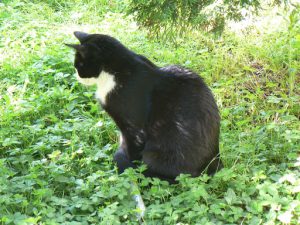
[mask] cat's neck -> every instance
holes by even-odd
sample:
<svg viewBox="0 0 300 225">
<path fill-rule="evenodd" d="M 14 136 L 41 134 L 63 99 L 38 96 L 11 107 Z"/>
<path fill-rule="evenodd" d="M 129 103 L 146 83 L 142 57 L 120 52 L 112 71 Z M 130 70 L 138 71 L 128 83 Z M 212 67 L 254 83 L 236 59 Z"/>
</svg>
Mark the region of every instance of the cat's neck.
<svg viewBox="0 0 300 225">
<path fill-rule="evenodd" d="M 103 70 L 110 74 L 114 75 L 117 77 L 123 77 L 129 78 L 139 74 L 140 71 L 144 71 L 148 73 L 152 73 L 153 71 L 154 70 L 158 68 L 149 60 L 145 57 L 134 53 L 127 49 L 123 52 L 119 54 L 115 54 L 113 58 L 112 56 L 104 65 Z M 121 55 L 122 57 L 119 56 Z"/>
</svg>

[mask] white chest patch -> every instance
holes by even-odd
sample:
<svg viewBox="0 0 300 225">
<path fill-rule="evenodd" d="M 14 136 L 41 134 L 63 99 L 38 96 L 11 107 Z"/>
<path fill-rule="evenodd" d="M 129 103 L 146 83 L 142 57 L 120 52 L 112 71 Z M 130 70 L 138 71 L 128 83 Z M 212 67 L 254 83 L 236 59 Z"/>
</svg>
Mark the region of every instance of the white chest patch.
<svg viewBox="0 0 300 225">
<path fill-rule="evenodd" d="M 105 105 L 106 103 L 106 98 L 109 93 L 115 88 L 116 84 L 115 79 L 114 81 L 114 76 L 108 73 L 104 72 L 102 72 L 97 79 L 97 85 L 96 98 L 98 98 L 101 102 L 101 103 Z"/>
<path fill-rule="evenodd" d="M 99 78 L 81 78 L 77 73 L 77 80 L 81 83 L 88 86 L 95 85 L 97 85 L 96 96 L 96 98 L 100 100 L 100 101 L 104 106 L 106 103 L 106 98 L 109 93 L 115 88 L 116 84 L 115 80 L 113 75 L 106 72 L 102 71 L 98 77 Z"/>
</svg>

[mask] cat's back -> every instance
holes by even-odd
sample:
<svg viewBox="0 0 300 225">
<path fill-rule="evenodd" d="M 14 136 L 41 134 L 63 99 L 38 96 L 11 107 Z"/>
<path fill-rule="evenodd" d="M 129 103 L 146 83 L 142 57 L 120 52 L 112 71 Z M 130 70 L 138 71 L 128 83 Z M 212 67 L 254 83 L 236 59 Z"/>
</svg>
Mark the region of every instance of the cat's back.
<svg viewBox="0 0 300 225">
<path fill-rule="evenodd" d="M 212 94 L 210 90 L 201 77 L 196 73 L 190 70 L 180 66 L 176 65 L 172 65 L 160 68 L 159 67 L 160 75 L 160 80 L 157 84 L 156 89 L 156 94 L 161 95 L 162 98 L 169 98 L 169 100 L 176 98 L 176 102 L 183 100 L 189 102 L 197 101 L 198 102 L 205 99 L 209 98 L 211 103 L 214 104 L 214 99 Z"/>
<path fill-rule="evenodd" d="M 213 117 L 216 122 L 220 121 L 218 108 L 214 99 L 212 92 L 199 75 L 183 67 L 174 65 L 160 68 L 159 67 L 160 75 L 160 79 L 153 91 L 152 99 L 153 107 L 153 112 L 161 115 L 165 114 L 170 119 L 177 119 L 180 117 L 189 120 L 193 120 L 194 117 L 205 119 L 208 117 Z"/>
<path fill-rule="evenodd" d="M 160 71 L 162 71 L 165 77 L 171 77 L 179 79 L 183 79 L 187 80 L 192 79 L 197 79 L 202 81 L 201 77 L 197 74 L 188 69 L 185 68 L 181 66 L 175 65 L 170 65 L 168 66 L 159 68 Z"/>
<path fill-rule="evenodd" d="M 181 96 L 188 92 L 195 92 L 201 95 L 199 92 L 205 91 L 210 92 L 209 88 L 207 86 L 201 77 L 196 73 L 186 68 L 176 65 L 170 65 L 172 66 L 168 66 L 160 68 L 162 79 L 162 86 L 168 87 L 169 85 L 169 90 L 172 91 L 176 92 Z"/>
</svg>

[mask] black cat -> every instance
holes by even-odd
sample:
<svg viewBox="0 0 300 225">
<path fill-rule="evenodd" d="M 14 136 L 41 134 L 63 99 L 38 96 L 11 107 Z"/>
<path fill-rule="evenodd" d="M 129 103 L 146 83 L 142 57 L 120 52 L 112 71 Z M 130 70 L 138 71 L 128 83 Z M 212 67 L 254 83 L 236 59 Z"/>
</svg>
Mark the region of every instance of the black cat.
<svg viewBox="0 0 300 225">
<path fill-rule="evenodd" d="M 109 36 L 100 34 L 89 34 L 81 32 L 73 32 L 81 44 L 68 45 L 76 50 L 75 64 L 78 74 L 78 80 L 82 83 L 88 85 L 97 84 L 96 96 L 103 108 L 114 120 L 121 132 L 121 145 L 114 157 L 120 174 L 128 167 L 137 167 L 134 161 L 139 160 L 144 162 L 148 169 L 144 172 L 145 176 L 156 177 L 173 182 L 179 173 L 190 174 L 198 177 L 206 168 L 209 175 L 213 174 L 223 166 L 219 156 L 219 137 L 220 119 L 218 109 L 211 92 L 199 75 L 179 66 L 158 67 L 145 57 L 131 51 L 115 39 Z"/>
</svg>

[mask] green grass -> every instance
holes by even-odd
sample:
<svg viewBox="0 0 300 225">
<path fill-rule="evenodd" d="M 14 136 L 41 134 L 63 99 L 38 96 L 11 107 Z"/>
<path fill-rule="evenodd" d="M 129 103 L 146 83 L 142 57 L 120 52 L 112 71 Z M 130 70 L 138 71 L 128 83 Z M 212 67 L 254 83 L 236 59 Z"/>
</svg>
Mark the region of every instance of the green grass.
<svg viewBox="0 0 300 225">
<path fill-rule="evenodd" d="M 300 224 L 300 142 L 299 103 L 300 99 L 299 72 L 300 47 L 299 24 L 287 16 L 288 21 L 275 32 L 262 32 L 257 34 L 254 28 L 241 36 L 227 30 L 219 41 L 196 33 L 182 41 L 177 48 L 170 44 L 148 39 L 144 30 L 137 28 L 133 22 L 122 15 L 123 1 L 86 0 L 82 1 L 29 1 L 11 0 L 0 4 L 0 224 L 138 224 L 130 186 L 131 180 L 137 180 L 146 206 L 145 224 Z M 62 44 L 76 42 L 72 34 L 74 30 L 111 34 L 135 51 L 146 56 L 159 65 L 180 64 L 199 72 L 212 89 L 221 112 L 222 120 L 220 148 L 225 168 L 213 177 L 203 176 L 196 178 L 181 176 L 177 185 L 169 185 L 156 179 L 143 178 L 138 171 L 129 170 L 119 177 L 111 157 L 118 146 L 118 132 L 115 125 L 105 112 L 100 109 L 94 97 L 94 89 L 81 86 L 73 77 L 74 71 L 72 64 L 74 53 Z M 299 10 L 294 16 L 300 15 Z"/>
</svg>

